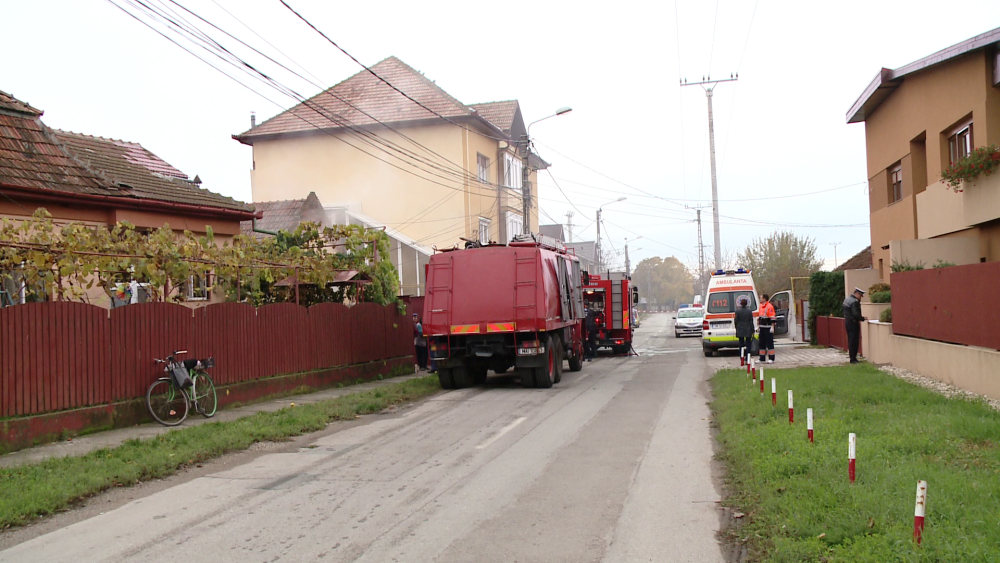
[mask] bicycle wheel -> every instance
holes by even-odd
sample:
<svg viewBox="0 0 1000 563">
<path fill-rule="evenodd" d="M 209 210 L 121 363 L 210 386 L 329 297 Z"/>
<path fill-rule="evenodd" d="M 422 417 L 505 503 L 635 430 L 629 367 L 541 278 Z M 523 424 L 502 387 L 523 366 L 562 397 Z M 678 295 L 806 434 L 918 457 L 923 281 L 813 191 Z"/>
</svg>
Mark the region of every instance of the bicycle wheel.
<svg viewBox="0 0 1000 563">
<path fill-rule="evenodd" d="M 203 371 L 197 371 L 192 374 L 195 407 L 198 412 L 207 418 L 213 417 L 217 409 L 217 396 L 213 381 L 207 373 Z"/>
<path fill-rule="evenodd" d="M 147 408 L 155 420 L 164 426 L 176 426 L 180 424 L 186 419 L 188 412 L 188 398 L 186 393 L 166 378 L 156 380 L 149 388 L 146 397 Z"/>
</svg>

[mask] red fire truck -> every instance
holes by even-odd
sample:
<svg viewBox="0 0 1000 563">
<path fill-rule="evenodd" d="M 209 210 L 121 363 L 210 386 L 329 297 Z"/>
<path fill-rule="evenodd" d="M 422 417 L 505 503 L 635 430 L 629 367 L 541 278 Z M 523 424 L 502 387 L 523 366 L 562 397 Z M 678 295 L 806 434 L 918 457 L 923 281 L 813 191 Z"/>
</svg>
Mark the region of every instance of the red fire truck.
<svg viewBox="0 0 1000 563">
<path fill-rule="evenodd" d="M 439 252 L 432 256 L 427 268 L 423 324 L 431 358 L 436 361 L 440 383 L 446 389 L 462 388 L 486 382 L 488 369 L 500 374 L 514 367 L 523 386 L 547 388 L 560 381 L 565 359 L 572 371 L 580 371 L 583 358 L 582 327 L 584 312 L 579 260 L 554 241 L 543 243 L 531 235 L 524 235 L 507 245 L 470 243 L 466 248 Z"/>
<path fill-rule="evenodd" d="M 633 335 L 634 307 L 638 302 L 638 288 L 631 285 L 630 277 L 625 272 L 608 272 L 605 276 L 584 274 L 583 281 L 584 303 L 587 311 L 596 315 L 597 333 L 597 347 L 610 348 L 616 354 L 626 354 L 631 350 Z"/>
</svg>

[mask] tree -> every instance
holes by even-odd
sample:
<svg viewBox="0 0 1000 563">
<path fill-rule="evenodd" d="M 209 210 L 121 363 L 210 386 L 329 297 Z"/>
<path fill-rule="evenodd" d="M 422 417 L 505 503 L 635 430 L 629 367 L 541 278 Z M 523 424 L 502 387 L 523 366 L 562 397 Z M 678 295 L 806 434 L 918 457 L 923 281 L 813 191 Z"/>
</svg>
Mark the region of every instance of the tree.
<svg viewBox="0 0 1000 563">
<path fill-rule="evenodd" d="M 742 266 L 751 270 L 759 292 L 770 294 L 790 288 L 790 277 L 807 277 L 820 268 L 823 262 L 817 257 L 817 248 L 813 239 L 806 237 L 798 237 L 793 233 L 785 231 L 776 231 L 770 235 L 753 240 L 739 255 L 739 262 Z"/>
<path fill-rule="evenodd" d="M 694 294 L 694 278 L 689 270 L 674 256 L 664 259 L 657 257 L 642 260 L 637 266 L 632 276 L 632 282 L 639 288 L 640 296 L 647 298 L 647 304 L 652 305 L 654 298 L 657 305 L 672 307 L 679 303 L 690 302 Z"/>
</svg>

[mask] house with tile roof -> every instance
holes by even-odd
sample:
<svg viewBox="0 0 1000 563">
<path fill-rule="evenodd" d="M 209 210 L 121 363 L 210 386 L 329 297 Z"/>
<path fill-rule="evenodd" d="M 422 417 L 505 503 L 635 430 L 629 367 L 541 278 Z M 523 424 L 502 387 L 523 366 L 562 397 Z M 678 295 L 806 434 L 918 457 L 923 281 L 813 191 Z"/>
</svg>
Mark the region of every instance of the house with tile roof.
<svg viewBox="0 0 1000 563">
<path fill-rule="evenodd" d="M 314 191 L 327 207 L 344 207 L 395 230 L 421 246 L 443 248 L 461 244 L 461 238 L 505 242 L 522 231 L 525 220 L 536 233 L 538 224 L 537 192 L 535 188 L 528 217 L 523 213 L 522 164 L 525 149 L 525 124 L 516 100 L 465 105 L 396 57 L 390 57 L 315 96 L 239 134 L 233 139 L 253 147 L 252 190 L 254 202 L 304 198 Z M 535 174 L 548 165 L 532 153 L 529 157 L 529 182 L 536 187 Z"/>
<path fill-rule="evenodd" d="M 240 221 L 252 219 L 256 214 L 252 206 L 202 188 L 197 177 L 192 179 L 137 143 L 122 141 L 51 129 L 41 121 L 42 111 L 0 90 L 0 217 L 18 221 L 31 216 L 37 208 L 44 207 L 58 224 L 78 223 L 105 228 L 125 220 L 140 229 L 158 229 L 166 225 L 179 232 L 186 230 L 204 235 L 210 226 L 220 244 L 240 233 Z M 197 282 L 191 289 L 193 301 L 209 300 L 210 296 L 196 293 Z M 104 295 L 98 295 L 91 302 L 110 307 L 110 300 Z M 7 287 L 16 300 L 18 292 L 16 287 Z"/>
</svg>

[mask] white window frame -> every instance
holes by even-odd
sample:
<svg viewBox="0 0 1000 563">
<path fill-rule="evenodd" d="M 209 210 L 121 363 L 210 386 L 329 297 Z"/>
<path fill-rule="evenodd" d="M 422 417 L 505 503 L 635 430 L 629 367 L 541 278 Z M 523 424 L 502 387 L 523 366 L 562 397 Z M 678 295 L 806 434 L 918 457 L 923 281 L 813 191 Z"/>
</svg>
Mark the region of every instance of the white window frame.
<svg viewBox="0 0 1000 563">
<path fill-rule="evenodd" d="M 491 220 L 483 217 L 479 217 L 479 233 L 478 239 L 481 244 L 488 244 L 490 241 L 490 228 Z"/>
<path fill-rule="evenodd" d="M 953 164 L 957 161 L 971 154 L 974 147 L 973 128 L 973 121 L 969 120 L 951 130 L 948 134 L 947 141 L 949 153 L 949 164 Z"/>
<path fill-rule="evenodd" d="M 889 177 L 889 194 L 890 204 L 900 201 L 902 198 L 902 170 L 901 165 L 898 164 L 890 168 Z"/>
<path fill-rule="evenodd" d="M 521 160 L 511 153 L 504 153 L 504 186 L 520 192 L 522 188 L 522 164 Z"/>
<path fill-rule="evenodd" d="M 477 169 L 479 182 L 486 184 L 490 184 L 489 177 L 490 159 L 485 155 L 477 152 Z"/>
<path fill-rule="evenodd" d="M 207 274 L 191 274 L 185 286 L 185 299 L 188 301 L 207 301 L 210 297 L 210 293 L 208 286 Z M 195 281 L 196 277 L 200 281 L 204 294 L 199 296 L 195 294 Z M 201 279 L 203 275 L 206 279 Z"/>
<path fill-rule="evenodd" d="M 523 217 L 520 213 L 512 212 L 508 211 L 507 214 L 507 243 L 511 242 L 516 236 L 522 234 L 524 226 Z"/>
</svg>

